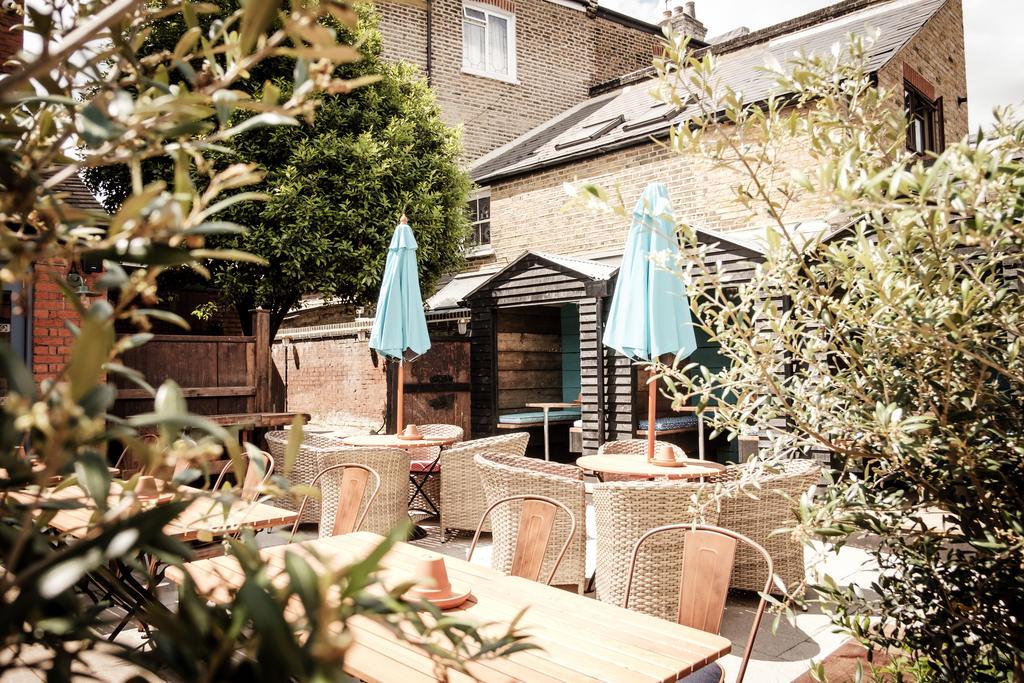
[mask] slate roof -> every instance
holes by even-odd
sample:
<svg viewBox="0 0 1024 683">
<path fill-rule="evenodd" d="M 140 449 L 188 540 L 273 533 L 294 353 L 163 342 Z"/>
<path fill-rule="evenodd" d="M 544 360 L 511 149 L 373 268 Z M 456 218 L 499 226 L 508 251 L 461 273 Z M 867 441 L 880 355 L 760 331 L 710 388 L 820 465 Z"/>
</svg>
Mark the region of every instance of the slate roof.
<svg viewBox="0 0 1024 683">
<path fill-rule="evenodd" d="M 73 174 L 62 181 L 54 188 L 55 192 L 61 194 L 66 202 L 75 208 L 93 212 L 107 213 L 86 185 L 77 174 Z"/>
<path fill-rule="evenodd" d="M 872 27 L 882 32 L 868 54 L 868 69 L 873 72 L 885 65 L 948 0 L 848 0 L 813 13 L 706 48 L 718 56 L 717 76 L 721 83 L 741 92 L 747 102 L 762 101 L 772 92 L 774 79 L 760 69 L 768 60 L 784 64 L 795 52 L 821 53 L 846 40 L 850 33 L 863 35 Z M 670 127 L 688 121 L 699 109 L 695 103 L 678 112 L 650 95 L 652 70 L 644 70 L 617 80 L 607 87 L 618 87 L 614 91 L 597 95 L 479 159 L 469 168 L 473 179 L 482 184 L 645 142 L 651 138 L 665 135 Z"/>
</svg>

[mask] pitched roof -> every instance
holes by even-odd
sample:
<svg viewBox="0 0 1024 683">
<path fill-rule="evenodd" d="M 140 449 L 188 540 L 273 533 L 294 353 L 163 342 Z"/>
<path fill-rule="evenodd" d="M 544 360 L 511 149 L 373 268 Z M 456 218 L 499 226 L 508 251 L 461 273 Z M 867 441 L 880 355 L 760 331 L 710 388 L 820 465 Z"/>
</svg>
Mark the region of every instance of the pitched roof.
<svg viewBox="0 0 1024 683">
<path fill-rule="evenodd" d="M 774 78 L 760 68 L 770 61 L 784 63 L 797 51 L 821 53 L 844 41 L 850 33 L 864 35 L 871 28 L 879 29 L 881 34 L 867 56 L 869 70 L 873 72 L 885 65 L 948 0 L 847 0 L 831 7 L 707 48 L 718 55 L 717 80 L 743 94 L 747 102 L 761 101 L 771 94 L 775 84 Z M 698 112 L 697 104 L 691 104 L 680 111 L 655 99 L 650 93 L 652 72 L 645 70 L 621 79 L 616 83 L 631 83 L 614 91 L 597 95 L 478 160 L 469 168 L 473 179 L 482 184 L 648 141 L 651 137 L 664 136 L 671 126 L 687 121 Z"/>
<path fill-rule="evenodd" d="M 106 212 L 78 174 L 72 174 L 53 187 L 54 192 L 63 196 L 63 200 L 76 209 L 106 214 Z M 50 177 L 53 173 L 44 173 L 45 177 Z"/>
</svg>

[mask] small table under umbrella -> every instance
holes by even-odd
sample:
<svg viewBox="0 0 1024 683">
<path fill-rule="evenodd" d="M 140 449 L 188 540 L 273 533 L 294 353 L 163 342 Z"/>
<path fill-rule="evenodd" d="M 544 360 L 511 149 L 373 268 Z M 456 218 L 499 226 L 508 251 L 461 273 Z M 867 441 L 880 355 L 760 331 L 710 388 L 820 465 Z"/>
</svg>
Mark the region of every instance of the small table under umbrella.
<svg viewBox="0 0 1024 683">
<path fill-rule="evenodd" d="M 685 283 L 677 274 L 656 265 L 654 255 L 665 253 L 670 261 L 680 254 L 673 213 L 666 186 L 662 183 L 651 183 L 646 187 L 634 209 L 633 220 L 627 239 L 603 339 L 605 345 L 635 360 L 654 363 L 662 354 L 689 355 L 697 348 Z M 647 460 L 655 459 L 655 418 L 657 383 L 652 369 L 648 390 Z"/>
</svg>

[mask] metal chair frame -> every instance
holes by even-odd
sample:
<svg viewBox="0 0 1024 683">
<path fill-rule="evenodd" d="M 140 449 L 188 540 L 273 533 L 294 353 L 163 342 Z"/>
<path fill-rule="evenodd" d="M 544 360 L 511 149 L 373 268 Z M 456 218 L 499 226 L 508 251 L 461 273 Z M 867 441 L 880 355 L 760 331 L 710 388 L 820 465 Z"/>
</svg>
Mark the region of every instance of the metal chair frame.
<svg viewBox="0 0 1024 683">
<path fill-rule="evenodd" d="M 485 522 L 493 510 L 503 504 L 518 500 L 523 502 L 532 500 L 543 502 L 562 510 L 568 517 L 570 521 L 570 529 L 550 571 L 546 584 L 550 585 L 572 541 L 577 529 L 577 523 L 575 517 L 569 508 L 561 502 L 546 496 L 521 494 L 503 498 L 494 502 L 486 509 L 475 531 L 473 539 L 467 554 L 467 561 L 471 561 Z M 518 537 L 515 553 L 518 557 L 521 551 Z M 522 577 L 536 581 L 536 577 Z M 522 529 L 522 517 L 520 517 L 520 532 Z M 547 548 L 547 543 L 545 543 L 544 552 Z M 543 560 L 543 553 L 542 551 L 541 565 Z"/>
<path fill-rule="evenodd" d="M 369 466 L 358 463 L 339 463 L 320 470 L 311 481 L 310 486 L 315 486 L 324 475 L 335 470 L 350 468 L 364 470 L 373 478 L 374 484 L 368 500 L 362 511 L 358 516 L 351 531 L 358 531 L 376 497 L 381 485 L 381 480 L 379 474 Z M 304 510 L 310 496 L 308 495 L 303 497 L 297 512 L 297 516 L 290 533 L 288 542 L 291 543 L 301 521 Z M 344 499 L 339 499 L 339 509 Z M 366 492 L 365 487 L 362 492 L 364 497 Z"/>
<path fill-rule="evenodd" d="M 725 528 L 707 525 L 685 524 L 671 524 L 649 530 L 640 537 L 634 546 L 627 578 L 623 607 L 628 607 L 632 584 L 638 556 L 641 547 L 651 537 L 665 532 L 682 530 L 687 532 L 686 542 L 696 542 L 696 532 L 705 532 L 726 537 L 738 543 L 742 542 L 759 552 L 767 564 L 767 577 L 746 643 L 740 668 L 735 683 L 742 683 L 767 602 L 766 597 L 771 589 L 774 572 L 774 565 L 769 554 L 760 544 L 741 534 Z M 680 590 L 680 610 L 685 600 L 689 597 Z M 685 563 L 680 572 L 686 573 Z M 733 566 L 729 566 L 730 574 Z M 724 596 L 722 606 L 724 612 Z M 732 565 L 736 561 L 733 557 Z"/>
</svg>

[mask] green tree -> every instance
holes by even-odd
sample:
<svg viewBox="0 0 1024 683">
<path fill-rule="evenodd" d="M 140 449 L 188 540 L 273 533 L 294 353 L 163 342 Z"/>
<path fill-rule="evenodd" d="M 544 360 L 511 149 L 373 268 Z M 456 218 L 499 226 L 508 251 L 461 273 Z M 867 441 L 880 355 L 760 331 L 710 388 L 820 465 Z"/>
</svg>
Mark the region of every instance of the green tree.
<svg viewBox="0 0 1024 683">
<path fill-rule="evenodd" d="M 763 102 L 746 102 L 740 93 L 716 85 L 714 56 L 696 57 L 678 37 L 659 62 L 658 96 L 678 106 L 693 96 L 702 110 L 690 125 L 675 128 L 668 144 L 679 155 L 695 155 L 736 173 L 735 198 L 755 215 L 770 217 L 764 260 L 748 284 L 725 282 L 695 237 L 694 225 L 678 226 L 688 251 L 675 266 L 692 277 L 691 302 L 698 319 L 729 365 L 720 371 L 696 367 L 683 360 L 656 368 L 676 399 L 715 407 L 711 420 L 722 432 L 760 434 L 767 467 L 776 459 L 827 453 L 835 466 L 816 498 L 794 501 L 793 532 L 834 552 L 851 542 L 870 553 L 881 572 L 868 591 L 824 577 L 811 578 L 821 603 L 837 625 L 870 647 L 900 652 L 893 668 L 926 681 L 1024 681 L 1024 360 L 1021 355 L 1024 309 L 1019 276 L 1024 244 L 1024 123 L 1004 113 L 991 134 L 952 145 L 924 160 L 906 150 L 902 95 L 878 89 L 865 64 L 865 41 L 855 39 L 846 49 L 801 58 L 775 69 L 776 95 Z M 836 235 L 809 239 L 791 229 L 786 208 L 812 199 L 848 218 L 849 227 Z M 807 168 L 780 167 L 778 151 L 800 145 L 813 158 Z M 584 198 L 602 203 L 608 195 L 598 187 L 583 187 Z"/>
<path fill-rule="evenodd" d="M 296 126 L 258 127 L 241 132 L 230 140 L 231 153 L 214 158 L 214 164 L 248 163 L 265 172 L 262 182 L 244 189 L 268 195 L 264 203 L 243 202 L 223 209 L 220 220 L 249 226 L 245 234 L 223 234 L 210 238 L 220 248 L 241 250 L 260 256 L 266 263 L 215 261 L 205 263 L 224 303 L 236 306 L 244 325 L 250 324 L 249 310 L 258 306 L 271 311 L 271 336 L 304 295 L 315 294 L 361 306 L 375 302 L 391 235 L 402 213 L 407 215 L 417 237 L 421 284 L 428 293 L 439 277 L 460 268 L 469 231 L 465 210 L 470 183 L 460 164 L 462 151 L 458 132 L 443 123 L 433 94 L 413 65 L 385 63 L 381 58 L 382 38 L 374 9 L 360 4 L 356 29 L 333 25 L 343 40 L 359 46 L 360 61 L 339 66 L 336 75 L 364 85 L 349 93 L 321 94 L 316 111 Z M 291 96 L 297 60 L 282 55 L 261 64 L 236 88 L 257 100 Z M 123 167 L 87 169 L 86 179 L 112 210 L 120 206 L 130 189 L 129 175 Z M 141 49 L 144 55 L 172 49 L 187 28 L 180 16 L 169 16 Z M 155 160 L 145 166 L 144 179 L 168 178 L 172 170 L 164 160 Z M 236 0 L 222 0 L 219 13 L 205 19 L 206 27 L 237 9 Z M 234 113 L 230 123 L 239 125 L 251 112 Z M 174 279 L 161 284 L 174 287 Z"/>
</svg>

